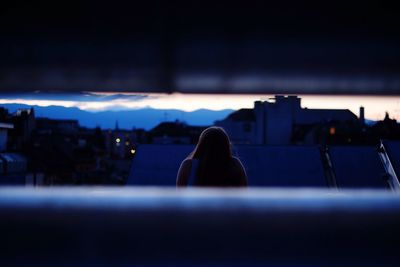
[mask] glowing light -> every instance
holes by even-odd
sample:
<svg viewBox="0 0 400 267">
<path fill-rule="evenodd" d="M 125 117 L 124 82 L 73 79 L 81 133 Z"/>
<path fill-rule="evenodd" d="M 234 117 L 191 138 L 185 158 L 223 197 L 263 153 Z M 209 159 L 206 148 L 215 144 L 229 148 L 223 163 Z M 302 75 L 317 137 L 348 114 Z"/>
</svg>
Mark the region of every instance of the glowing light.
<svg viewBox="0 0 400 267">
<path fill-rule="evenodd" d="M 121 142 L 121 139 L 120 138 L 116 138 L 116 142 L 119 143 Z"/>
<path fill-rule="evenodd" d="M 131 154 L 135 154 L 136 152 L 136 150 L 135 149 L 131 149 L 130 152 Z"/>
<path fill-rule="evenodd" d="M 335 135 L 336 131 L 336 128 L 334 127 L 330 127 L 329 132 L 330 135 Z"/>
<path fill-rule="evenodd" d="M 128 141 L 126 141 L 125 144 L 127 146 L 129 146 L 130 142 Z"/>
</svg>

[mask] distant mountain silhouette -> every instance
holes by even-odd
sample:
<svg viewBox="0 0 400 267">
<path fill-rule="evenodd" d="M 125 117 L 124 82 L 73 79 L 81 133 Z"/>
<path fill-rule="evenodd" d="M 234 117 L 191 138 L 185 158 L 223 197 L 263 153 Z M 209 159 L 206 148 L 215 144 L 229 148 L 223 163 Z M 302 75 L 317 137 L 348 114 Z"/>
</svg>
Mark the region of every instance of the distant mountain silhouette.
<svg viewBox="0 0 400 267">
<path fill-rule="evenodd" d="M 60 106 L 49 106 L 47 107 L 33 106 L 36 117 L 45 117 L 55 119 L 74 119 L 78 120 L 81 126 L 92 128 L 98 126 L 104 129 L 114 128 L 117 120 L 120 128 L 124 129 L 143 128 L 148 130 L 154 127 L 164 121 L 174 121 L 176 120 L 183 121 L 191 125 L 200 125 L 205 126 L 213 124 L 213 121 L 223 119 L 233 111 L 229 109 L 217 111 L 201 109 L 191 112 L 187 112 L 173 109 L 165 110 L 147 108 L 132 110 L 91 112 L 86 111 L 73 107 L 69 108 Z M 11 113 L 21 108 L 30 108 L 31 106 L 20 104 L 0 104 L 0 106 L 7 108 Z"/>
</svg>

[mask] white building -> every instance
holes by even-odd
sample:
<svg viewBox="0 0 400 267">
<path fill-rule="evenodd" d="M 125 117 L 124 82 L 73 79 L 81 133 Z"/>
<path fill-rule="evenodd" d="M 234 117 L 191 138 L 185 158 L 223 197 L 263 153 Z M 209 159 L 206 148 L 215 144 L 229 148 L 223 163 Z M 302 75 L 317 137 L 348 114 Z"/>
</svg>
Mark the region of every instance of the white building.
<svg viewBox="0 0 400 267">
<path fill-rule="evenodd" d="M 253 109 L 242 109 L 234 112 L 223 120 L 215 122 L 215 125 L 222 127 L 226 130 L 233 142 L 239 144 L 258 144 L 281 145 L 290 144 L 293 133 L 294 125 L 309 125 L 332 121 L 337 121 L 341 122 L 348 121 L 355 121 L 359 119 L 349 109 L 313 109 L 301 108 L 301 99 L 296 96 L 276 96 L 272 102 L 266 101 L 255 101 Z"/>
</svg>

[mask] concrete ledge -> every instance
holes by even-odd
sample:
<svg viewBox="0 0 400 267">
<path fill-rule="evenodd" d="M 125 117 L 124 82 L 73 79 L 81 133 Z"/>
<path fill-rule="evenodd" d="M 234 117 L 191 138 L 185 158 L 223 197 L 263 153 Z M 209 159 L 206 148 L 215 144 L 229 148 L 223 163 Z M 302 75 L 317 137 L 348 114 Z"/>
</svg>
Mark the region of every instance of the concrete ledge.
<svg viewBox="0 0 400 267">
<path fill-rule="evenodd" d="M 1 262 L 7 266 L 31 264 L 50 265 L 61 264 L 78 266 L 95 265 L 105 266 L 128 265 L 215 266 L 291 266 L 295 265 L 332 266 L 382 266 L 395 264 L 400 246 L 400 195 L 383 191 L 340 191 L 305 189 L 255 189 L 233 190 L 157 188 L 92 188 L 0 188 L 0 196 Z"/>
</svg>

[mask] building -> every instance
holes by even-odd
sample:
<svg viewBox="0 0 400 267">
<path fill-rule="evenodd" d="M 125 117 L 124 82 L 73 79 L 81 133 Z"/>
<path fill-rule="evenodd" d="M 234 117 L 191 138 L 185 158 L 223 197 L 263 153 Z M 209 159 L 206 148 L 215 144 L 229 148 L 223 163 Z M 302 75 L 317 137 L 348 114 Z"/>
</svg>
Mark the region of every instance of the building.
<svg viewBox="0 0 400 267">
<path fill-rule="evenodd" d="M 72 134 L 76 134 L 78 133 L 80 128 L 79 123 L 77 120 L 64 119 L 57 119 L 41 118 L 37 118 L 36 120 L 37 124 L 37 128 L 43 133 L 47 132 L 47 133 L 51 134 L 53 133 Z"/>
<path fill-rule="evenodd" d="M 329 123 L 342 123 L 346 122 L 359 123 L 359 119 L 349 109 L 309 109 L 301 107 L 301 99 L 296 96 L 277 96 L 271 101 L 255 101 L 253 109 L 241 109 L 232 113 L 228 117 L 223 120 L 215 122 L 215 125 L 222 127 L 227 131 L 230 136 L 233 143 L 242 144 L 256 144 L 283 145 L 293 143 L 294 130 L 299 128 L 306 129 L 305 137 L 310 131 L 315 130 L 314 126 Z M 308 138 L 308 143 L 315 143 L 314 138 Z"/>
<path fill-rule="evenodd" d="M 15 151 L 19 151 L 23 149 L 30 141 L 31 135 L 34 130 L 36 126 L 36 122 L 34 110 L 32 107 L 27 109 L 19 109 L 9 117 L 7 121 L 13 124 L 13 128 L 9 130 L 8 149 Z"/>
<path fill-rule="evenodd" d="M 113 130 L 107 130 L 103 132 L 105 140 L 105 146 L 107 153 L 111 155 L 112 157 L 121 159 L 125 158 L 129 158 L 135 155 L 137 142 L 136 132 L 132 130 L 128 130 L 118 129 L 117 127 Z"/>
<path fill-rule="evenodd" d="M 4 151 L 7 149 L 8 135 L 8 130 L 14 128 L 12 124 L 6 123 L 0 123 L 0 151 Z"/>
<path fill-rule="evenodd" d="M 29 183 L 26 180 L 27 161 L 26 157 L 21 154 L 17 153 L 0 153 L 0 185 L 24 185 Z"/>
<path fill-rule="evenodd" d="M 226 118 L 220 121 L 216 121 L 215 124 L 225 129 L 229 135 L 232 142 L 236 144 L 258 144 L 257 140 L 256 115 L 253 109 L 241 109 L 232 113 Z"/>
<path fill-rule="evenodd" d="M 150 130 L 149 134 L 151 138 L 151 143 L 156 144 L 192 144 L 196 143 L 201 133 L 207 127 L 199 126 L 190 126 L 183 122 L 177 121 L 173 122 L 165 122 L 161 123 L 152 129 Z"/>
</svg>

